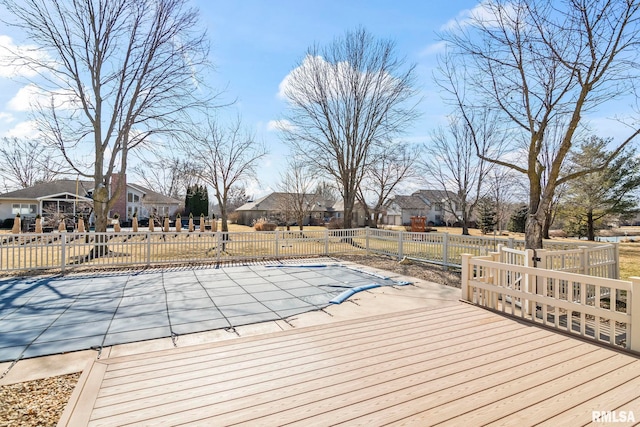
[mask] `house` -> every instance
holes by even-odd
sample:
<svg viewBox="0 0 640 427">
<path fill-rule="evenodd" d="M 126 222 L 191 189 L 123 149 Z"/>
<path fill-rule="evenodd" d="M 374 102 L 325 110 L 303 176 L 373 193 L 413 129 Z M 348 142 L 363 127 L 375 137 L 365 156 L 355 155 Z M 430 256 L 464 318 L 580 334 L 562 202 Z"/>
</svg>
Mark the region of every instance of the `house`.
<svg viewBox="0 0 640 427">
<path fill-rule="evenodd" d="M 422 198 L 412 195 L 408 196 L 400 195 L 395 195 L 386 205 L 386 213 L 382 219 L 383 223 L 390 225 L 407 225 L 411 223 L 411 216 L 422 216 L 426 217 L 430 210 L 429 206 Z"/>
<path fill-rule="evenodd" d="M 249 201 L 235 210 L 239 215 L 238 224 L 251 225 L 257 220 L 261 218 L 265 218 L 271 221 L 281 224 L 290 224 L 296 221 L 294 213 L 295 209 L 291 208 L 292 203 L 292 194 L 281 192 L 274 192 L 256 200 Z M 317 200 L 315 195 L 311 194 L 305 196 L 306 204 L 308 207 L 308 212 L 303 221 L 303 225 L 307 225 L 317 223 L 323 223 L 328 219 L 334 216 L 334 212 L 333 203 L 329 203 Z"/>
<path fill-rule="evenodd" d="M 35 185 L 31 187 L 0 194 L 0 220 L 14 217 L 18 213 L 27 221 L 40 214 L 43 218 L 61 216 L 68 218 L 74 218 L 80 215 L 90 218 L 93 210 L 93 198 L 94 182 L 86 180 L 74 180 L 64 179 Z M 180 207 L 181 201 L 163 195 L 135 184 L 125 183 L 126 189 L 115 203 L 110 215 L 117 213 L 124 219 L 131 218 L 134 212 L 138 212 L 138 217 L 142 219 L 148 218 L 152 213 L 160 216 L 173 215 Z M 112 188 L 122 176 L 126 181 L 126 175 L 113 176 Z"/>
<path fill-rule="evenodd" d="M 455 217 L 462 215 L 457 202 L 457 197 L 454 192 L 439 190 L 419 190 L 408 196 L 402 195 L 397 195 L 390 199 L 385 205 L 386 209 L 386 213 L 383 217 L 382 222 L 389 225 L 410 225 L 412 216 L 425 216 L 427 225 L 438 226 L 447 223 L 452 223 L 456 221 Z M 448 200 L 453 200 L 454 215 L 449 204 Z"/>
<path fill-rule="evenodd" d="M 426 221 L 428 225 L 433 225 L 438 226 L 446 224 L 452 224 L 456 222 L 456 216 L 461 218 L 462 212 L 460 209 L 457 195 L 451 191 L 437 190 L 418 190 L 411 195 L 421 198 L 430 208 L 426 216 L 427 217 Z M 451 202 L 453 206 L 449 206 Z"/>
</svg>

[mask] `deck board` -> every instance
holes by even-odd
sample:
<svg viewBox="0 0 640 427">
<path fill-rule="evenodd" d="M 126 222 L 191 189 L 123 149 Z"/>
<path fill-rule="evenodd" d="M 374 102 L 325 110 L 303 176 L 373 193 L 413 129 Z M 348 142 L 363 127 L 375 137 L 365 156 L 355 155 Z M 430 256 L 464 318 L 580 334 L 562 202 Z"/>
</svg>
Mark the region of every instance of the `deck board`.
<svg viewBox="0 0 640 427">
<path fill-rule="evenodd" d="M 437 309 L 422 309 L 215 343 L 96 361 L 85 377 L 84 385 L 71 402 L 60 425 L 85 424 L 99 426 L 135 424 L 162 425 L 305 425 L 435 425 L 485 424 L 526 425 L 545 422 L 551 425 L 585 424 L 591 422 L 591 410 L 635 410 L 640 416 L 640 360 L 636 357 L 502 316 L 470 305 L 460 303 Z"/>
</svg>

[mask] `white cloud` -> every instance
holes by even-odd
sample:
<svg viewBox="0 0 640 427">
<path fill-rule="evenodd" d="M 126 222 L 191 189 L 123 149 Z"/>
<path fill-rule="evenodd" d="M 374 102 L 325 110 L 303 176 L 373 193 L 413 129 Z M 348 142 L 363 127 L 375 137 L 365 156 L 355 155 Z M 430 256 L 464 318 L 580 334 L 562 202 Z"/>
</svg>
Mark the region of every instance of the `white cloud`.
<svg viewBox="0 0 640 427">
<path fill-rule="evenodd" d="M 34 77 L 39 73 L 33 63 L 53 64 L 54 62 L 47 52 L 35 46 L 29 45 L 15 45 L 11 37 L 4 35 L 0 35 L 0 77 L 8 78 L 23 77 Z"/>
<path fill-rule="evenodd" d="M 0 121 L 7 123 L 10 123 L 14 121 L 15 119 L 15 118 L 12 114 L 4 112 L 0 112 Z"/>
<path fill-rule="evenodd" d="M 31 111 L 33 106 L 40 105 L 49 106 L 52 98 L 57 109 L 72 109 L 77 104 L 75 94 L 69 90 L 60 90 L 53 92 L 46 91 L 33 84 L 29 84 L 20 89 L 16 95 L 8 102 L 8 108 L 14 111 Z"/>
<path fill-rule="evenodd" d="M 496 13 L 496 6 L 493 0 L 484 0 L 471 9 L 466 9 L 459 12 L 456 18 L 450 20 L 439 29 L 442 31 L 450 31 L 465 27 L 474 23 L 482 23 L 482 25 L 490 27 L 498 25 L 498 19 Z M 505 5 L 500 6 L 502 15 L 515 17 L 515 9 L 513 5 L 507 2 Z"/>
<path fill-rule="evenodd" d="M 287 100 L 291 98 L 298 98 L 299 101 L 308 102 L 306 93 L 314 92 L 308 88 L 322 85 L 324 91 L 328 97 L 332 97 L 339 98 L 344 96 L 344 92 L 350 90 L 344 88 L 349 88 L 354 80 L 353 75 L 361 72 L 352 67 L 350 63 L 344 61 L 336 63 L 331 63 L 327 61 L 321 56 L 315 56 L 307 55 L 300 65 L 292 70 L 279 84 L 279 90 L 277 96 L 282 99 Z M 381 86 L 393 89 L 395 84 L 395 77 L 385 73 L 382 78 Z M 371 80 L 362 78 L 362 82 Z M 299 87 L 305 87 L 301 91 Z M 322 80 L 318 84 L 317 80 Z"/>
<path fill-rule="evenodd" d="M 12 128 L 6 132 L 4 136 L 8 137 L 25 138 L 38 138 L 41 134 L 37 127 L 36 121 L 24 121 L 18 123 Z"/>
<path fill-rule="evenodd" d="M 267 123 L 267 131 L 282 131 L 291 130 L 295 127 L 293 125 L 290 121 L 283 119 L 279 120 L 272 120 Z"/>
<path fill-rule="evenodd" d="M 436 54 L 444 51 L 447 45 L 447 42 L 443 41 L 439 41 L 428 46 L 420 52 L 420 56 L 426 56 Z"/>
</svg>

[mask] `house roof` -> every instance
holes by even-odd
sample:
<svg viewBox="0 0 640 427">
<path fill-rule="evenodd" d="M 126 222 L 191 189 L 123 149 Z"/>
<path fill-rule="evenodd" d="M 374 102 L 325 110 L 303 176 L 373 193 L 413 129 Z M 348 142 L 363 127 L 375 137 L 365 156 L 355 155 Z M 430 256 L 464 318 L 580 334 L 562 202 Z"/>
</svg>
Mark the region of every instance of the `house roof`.
<svg viewBox="0 0 640 427">
<path fill-rule="evenodd" d="M 406 196 L 402 195 L 397 195 L 392 198 L 389 203 L 395 203 L 399 208 L 404 209 L 426 209 L 430 206 L 421 198 L 415 195 Z"/>
<path fill-rule="evenodd" d="M 0 194 L 0 199 L 31 199 L 35 200 L 43 197 L 64 194 L 62 193 L 72 194 L 87 197 L 89 191 L 93 190 L 94 186 L 94 181 L 80 181 L 69 179 L 63 179 L 50 182 L 40 183 L 30 187 L 17 190 L 2 194 Z"/>
<path fill-rule="evenodd" d="M 63 194 L 77 195 L 83 197 L 90 198 L 88 193 L 94 189 L 94 181 L 82 180 L 63 179 L 50 182 L 40 183 L 30 187 L 9 192 L 0 195 L 0 199 L 17 199 L 36 200 Z M 128 186 L 144 194 L 144 202 L 151 204 L 181 204 L 180 200 L 165 196 L 152 190 L 143 187 L 137 184 L 127 183 Z"/>
<path fill-rule="evenodd" d="M 281 211 L 287 206 L 287 197 L 294 193 L 274 192 L 256 200 L 248 202 L 236 209 L 236 211 Z M 310 211 L 319 211 L 324 212 L 332 210 L 332 206 L 327 206 L 326 202 L 315 200 L 315 195 L 311 194 L 305 196 L 310 204 L 313 203 L 313 207 Z"/>
<path fill-rule="evenodd" d="M 162 194 L 133 183 L 127 183 L 128 186 L 142 193 L 143 193 L 143 202 L 146 204 L 179 204 L 182 202 L 180 200 L 170 197 L 166 196 Z"/>
<path fill-rule="evenodd" d="M 443 200 L 447 199 L 456 201 L 458 199 L 456 194 L 450 191 L 438 190 L 430 190 L 419 190 L 413 193 L 412 196 L 416 196 L 423 200 L 429 205 L 436 203 L 441 203 Z"/>
</svg>

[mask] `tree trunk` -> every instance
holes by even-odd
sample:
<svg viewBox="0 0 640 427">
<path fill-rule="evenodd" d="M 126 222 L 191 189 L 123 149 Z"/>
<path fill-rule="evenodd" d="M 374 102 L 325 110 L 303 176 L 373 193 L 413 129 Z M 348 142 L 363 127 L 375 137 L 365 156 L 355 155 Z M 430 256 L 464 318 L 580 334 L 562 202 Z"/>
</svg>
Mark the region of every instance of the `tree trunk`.
<svg viewBox="0 0 640 427">
<path fill-rule="evenodd" d="M 543 226 L 542 222 L 538 219 L 536 215 L 528 214 L 525 227 L 525 249 L 542 249 L 543 245 Z"/>
<path fill-rule="evenodd" d="M 594 223 L 593 212 L 590 208 L 587 213 L 587 238 L 590 242 L 595 240 L 595 232 Z"/>
</svg>

